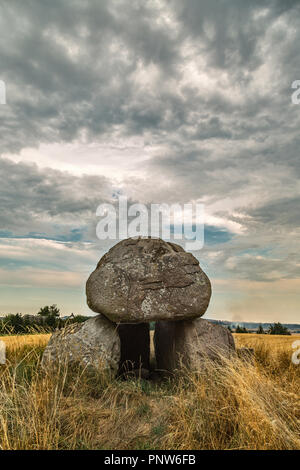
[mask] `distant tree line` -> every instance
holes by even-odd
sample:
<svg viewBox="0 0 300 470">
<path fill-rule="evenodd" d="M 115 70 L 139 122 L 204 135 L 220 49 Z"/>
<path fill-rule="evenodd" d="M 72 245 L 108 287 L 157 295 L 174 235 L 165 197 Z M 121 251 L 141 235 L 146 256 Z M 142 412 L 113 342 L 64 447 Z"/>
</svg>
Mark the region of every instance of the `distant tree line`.
<svg viewBox="0 0 300 470">
<path fill-rule="evenodd" d="M 256 332 L 258 334 L 282 335 L 291 335 L 291 334 L 287 327 L 278 322 L 278 323 L 271 324 L 267 330 L 264 330 L 261 324 L 259 326 Z M 237 325 L 235 329 L 235 333 L 251 333 L 245 327 L 238 325 Z M 229 326 L 230 331 L 232 331 L 230 327 Z"/>
<path fill-rule="evenodd" d="M 36 315 L 29 315 L 27 314 L 23 315 L 20 313 L 6 315 L 5 317 L 0 319 L 0 335 L 11 334 L 23 334 L 39 332 L 50 332 L 62 328 L 68 324 L 82 322 L 86 321 L 89 317 L 81 315 L 72 315 L 66 318 L 60 318 L 60 310 L 55 303 L 54 305 L 42 307 Z"/>
<path fill-rule="evenodd" d="M 9 314 L 2 318 L 0 318 L 0 335 L 11 334 L 24 334 L 38 332 L 51 332 L 57 329 L 60 329 L 69 324 L 74 323 L 80 323 L 86 321 L 89 317 L 81 315 L 76 315 L 72 314 L 68 317 L 61 318 L 60 314 L 60 310 L 55 303 L 54 305 L 42 307 L 36 315 L 31 315 L 18 313 L 14 314 Z M 291 334 L 287 327 L 278 322 L 271 325 L 265 331 L 261 323 L 256 332 L 258 334 L 283 335 L 291 335 Z M 229 326 L 227 327 L 231 332 L 240 333 L 251 333 L 243 326 L 237 325 L 235 329 Z M 154 330 L 155 326 L 155 322 L 150 322 L 150 329 Z"/>
</svg>

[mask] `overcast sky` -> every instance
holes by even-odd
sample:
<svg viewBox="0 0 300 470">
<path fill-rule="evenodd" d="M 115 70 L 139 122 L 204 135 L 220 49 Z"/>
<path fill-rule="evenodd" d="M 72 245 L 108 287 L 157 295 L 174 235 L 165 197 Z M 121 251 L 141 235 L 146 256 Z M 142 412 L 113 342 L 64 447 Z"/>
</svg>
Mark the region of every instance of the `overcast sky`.
<svg viewBox="0 0 300 470">
<path fill-rule="evenodd" d="M 203 202 L 206 211 L 205 246 L 196 256 L 213 283 L 213 297 L 205 317 L 241 321 L 300 322 L 300 182 L 300 107 L 291 102 L 292 82 L 300 78 L 300 3 L 296 0 L 205 0 L 63 0 L 10 0 L 0 5 L 0 79 L 6 83 L 7 105 L 0 105 L 0 299 L 0 315 L 11 312 L 35 313 L 45 304 L 57 303 L 63 314 L 90 313 L 85 301 L 85 281 L 108 246 L 95 237 L 96 207 L 103 202 L 111 202 L 116 193 L 127 195 L 131 201 L 147 203 Z"/>
</svg>

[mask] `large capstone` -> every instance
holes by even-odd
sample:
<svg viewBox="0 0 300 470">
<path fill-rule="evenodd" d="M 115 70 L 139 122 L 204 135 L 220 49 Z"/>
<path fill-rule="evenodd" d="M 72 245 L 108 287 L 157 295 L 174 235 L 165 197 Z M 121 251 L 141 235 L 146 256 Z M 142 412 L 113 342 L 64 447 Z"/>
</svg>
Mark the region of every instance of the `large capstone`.
<svg viewBox="0 0 300 470">
<path fill-rule="evenodd" d="M 172 372 L 183 367 L 198 371 L 209 361 L 219 360 L 222 358 L 228 358 L 235 352 L 235 345 L 233 337 L 230 331 L 221 325 L 215 324 L 203 319 L 197 319 L 178 322 L 169 322 L 161 321 L 156 323 L 155 328 L 154 342 L 157 367 L 160 370 Z"/>
<path fill-rule="evenodd" d="M 86 284 L 87 304 L 93 311 L 103 314 L 113 322 L 135 323 L 162 320 L 181 320 L 199 317 L 205 313 L 211 297 L 211 287 L 209 279 L 199 266 L 199 262 L 192 254 L 185 252 L 183 248 L 178 245 L 149 237 L 138 237 L 121 241 L 108 251 L 100 260 L 95 271 L 90 276 Z"/>
<path fill-rule="evenodd" d="M 111 322 L 103 316 L 99 315 L 82 323 L 75 323 L 53 333 L 43 355 L 42 362 L 42 366 L 46 367 L 52 364 L 56 365 L 60 363 L 70 364 L 77 363 L 100 370 L 110 370 L 114 375 L 118 372 L 120 359 L 120 340 L 116 325 Z"/>
</svg>

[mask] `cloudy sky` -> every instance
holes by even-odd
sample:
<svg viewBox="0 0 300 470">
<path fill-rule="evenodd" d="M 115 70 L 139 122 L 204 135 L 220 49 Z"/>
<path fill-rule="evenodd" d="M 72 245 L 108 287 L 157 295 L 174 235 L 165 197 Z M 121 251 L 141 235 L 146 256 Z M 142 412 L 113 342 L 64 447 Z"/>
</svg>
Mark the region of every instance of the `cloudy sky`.
<svg viewBox="0 0 300 470">
<path fill-rule="evenodd" d="M 42 305 L 57 303 L 63 314 L 90 313 L 85 302 L 85 281 L 108 246 L 95 237 L 96 209 L 100 203 L 113 201 L 116 194 L 125 194 L 132 202 L 153 203 L 205 203 L 205 247 L 195 254 L 212 281 L 213 295 L 206 317 L 242 321 L 267 321 L 300 322 L 300 183 L 300 107 L 291 102 L 292 82 L 300 78 L 300 5 L 298 0 L 184 0 L 51 0 L 10 0 L 0 5 L 0 79 L 6 83 L 7 105 L 0 105 L 0 299 L 0 315 L 11 312 L 35 313 Z"/>
</svg>

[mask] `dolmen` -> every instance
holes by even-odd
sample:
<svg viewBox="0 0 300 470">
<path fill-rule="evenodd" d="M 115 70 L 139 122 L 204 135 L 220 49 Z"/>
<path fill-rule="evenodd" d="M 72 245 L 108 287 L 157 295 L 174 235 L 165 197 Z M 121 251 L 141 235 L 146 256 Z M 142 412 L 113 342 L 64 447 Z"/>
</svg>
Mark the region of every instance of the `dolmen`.
<svg viewBox="0 0 300 470">
<path fill-rule="evenodd" d="M 147 378 L 150 370 L 150 323 L 155 322 L 154 342 L 156 369 L 163 372 L 172 373 L 183 367 L 199 371 L 207 360 L 218 360 L 229 357 L 235 350 L 234 338 L 228 329 L 218 324 L 214 324 L 201 318 L 207 310 L 211 296 L 211 283 L 201 268 L 197 259 L 178 245 L 158 238 L 144 237 L 136 237 L 123 240 L 110 249 L 99 261 L 96 268 L 87 281 L 86 287 L 87 305 L 98 315 L 80 324 L 72 324 L 52 335 L 43 355 L 42 364 L 56 363 L 63 359 L 68 362 L 80 362 L 87 366 L 110 370 L 113 375 L 123 375 L 132 374 Z"/>
</svg>

